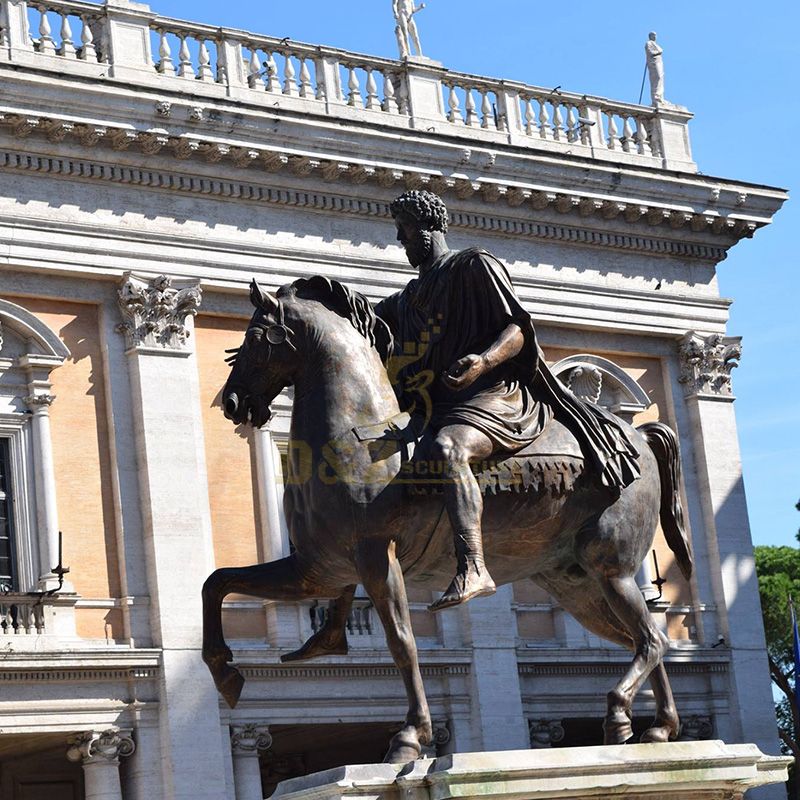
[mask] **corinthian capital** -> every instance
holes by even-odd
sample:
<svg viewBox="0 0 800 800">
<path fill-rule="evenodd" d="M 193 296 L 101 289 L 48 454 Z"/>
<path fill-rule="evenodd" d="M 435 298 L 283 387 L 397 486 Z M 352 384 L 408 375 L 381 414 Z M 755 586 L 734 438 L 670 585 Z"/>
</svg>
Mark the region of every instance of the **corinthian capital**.
<svg viewBox="0 0 800 800">
<path fill-rule="evenodd" d="M 731 397 L 731 372 L 738 364 L 742 352 L 741 337 L 724 337 L 719 334 L 712 334 L 704 337 L 690 330 L 681 339 L 679 344 L 680 375 L 679 380 L 685 387 L 687 395 L 708 395 L 724 397 Z"/>
<path fill-rule="evenodd" d="M 129 756 L 135 751 L 135 745 L 129 732 L 122 731 L 115 726 L 101 732 L 90 731 L 79 734 L 68 740 L 67 758 L 71 761 L 85 764 L 95 761 L 104 761 L 117 764 L 120 758 Z"/>
<path fill-rule="evenodd" d="M 177 281 L 163 275 L 153 278 L 141 277 L 127 272 L 118 293 L 118 300 L 124 321 L 116 328 L 126 335 L 128 348 L 185 351 L 189 332 L 186 326 L 186 317 L 196 315 L 201 302 L 202 293 L 198 281 Z"/>
</svg>

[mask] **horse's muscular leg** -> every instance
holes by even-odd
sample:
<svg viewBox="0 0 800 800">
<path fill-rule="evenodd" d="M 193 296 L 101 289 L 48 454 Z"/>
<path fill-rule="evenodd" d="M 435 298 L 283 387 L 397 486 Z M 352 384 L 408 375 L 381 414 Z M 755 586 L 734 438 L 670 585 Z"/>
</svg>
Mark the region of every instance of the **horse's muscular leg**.
<svg viewBox="0 0 800 800">
<path fill-rule="evenodd" d="M 680 732 L 680 723 L 664 664 L 660 662 L 650 675 L 650 681 L 656 703 L 656 715 L 652 724 L 642 735 L 641 742 L 663 742 L 675 740 Z"/>
<path fill-rule="evenodd" d="M 224 640 L 221 617 L 222 603 L 226 595 L 234 592 L 266 599 L 296 601 L 315 596 L 329 596 L 330 590 L 316 592 L 305 580 L 294 555 L 276 561 L 247 567 L 217 569 L 206 581 L 202 589 L 203 607 L 203 658 L 210 670 L 218 689 L 232 709 L 238 701 L 244 682 L 240 672 L 227 664 L 232 660 L 232 655 Z"/>
<path fill-rule="evenodd" d="M 421 744 L 428 744 L 432 738 L 432 727 L 418 662 L 416 645 L 412 629 L 403 575 L 395 551 L 395 543 L 384 540 L 360 542 L 356 555 L 356 565 L 363 584 L 373 603 L 382 623 L 393 659 L 401 674 L 408 698 L 409 706 L 405 727 L 392 738 L 385 760 L 391 763 L 403 763 L 420 757 Z"/>
<path fill-rule="evenodd" d="M 668 640 L 657 627 L 648 609 L 634 578 L 630 576 L 604 576 L 599 578 L 603 593 L 609 605 L 622 624 L 627 628 L 634 640 L 636 649 L 634 659 L 625 675 L 608 695 L 608 710 L 604 726 L 606 744 L 622 744 L 632 736 L 631 722 L 633 701 L 644 682 L 655 668 L 659 665 L 669 646 Z"/>
</svg>

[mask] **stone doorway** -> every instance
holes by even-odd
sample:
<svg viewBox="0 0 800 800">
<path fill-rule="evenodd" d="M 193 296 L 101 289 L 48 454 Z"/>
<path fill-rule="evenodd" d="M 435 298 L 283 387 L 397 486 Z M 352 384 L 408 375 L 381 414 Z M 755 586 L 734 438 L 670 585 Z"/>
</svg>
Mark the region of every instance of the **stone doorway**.
<svg viewBox="0 0 800 800">
<path fill-rule="evenodd" d="M 81 766 L 68 761 L 66 755 L 68 734 L 60 733 L 0 735 L 0 796 L 5 800 L 83 800 L 84 795 L 83 774 Z"/>
<path fill-rule="evenodd" d="M 265 797 L 271 796 L 280 781 L 329 769 L 347 764 L 378 763 L 382 761 L 392 736 L 399 728 L 398 723 L 380 723 L 327 724 L 317 725 L 270 725 L 269 729 L 273 740 L 270 748 L 260 756 L 263 792 Z"/>
</svg>

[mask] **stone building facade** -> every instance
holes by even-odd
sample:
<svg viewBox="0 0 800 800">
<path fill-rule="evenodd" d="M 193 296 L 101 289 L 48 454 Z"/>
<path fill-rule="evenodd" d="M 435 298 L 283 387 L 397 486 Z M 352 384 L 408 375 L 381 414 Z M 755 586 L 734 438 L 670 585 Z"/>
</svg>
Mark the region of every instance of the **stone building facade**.
<svg viewBox="0 0 800 800">
<path fill-rule="evenodd" d="M 222 703 L 200 658 L 200 586 L 213 568 L 275 559 L 290 548 L 279 502 L 291 398 L 283 398 L 270 428 L 237 434 L 219 412 L 217 396 L 227 374 L 223 351 L 240 343 L 250 310 L 246 285 L 254 275 L 268 289 L 317 272 L 343 281 L 376 301 L 413 277 L 395 238 L 386 203 L 408 187 L 440 192 L 451 210 L 451 246 L 483 245 L 506 262 L 551 364 L 566 383 L 637 423 L 660 419 L 679 431 L 684 469 L 681 490 L 697 557 L 696 576 L 684 582 L 661 536 L 639 577 L 658 619 L 674 644 L 667 663 L 688 738 L 754 742 L 768 753 L 777 745 L 729 379 L 741 347 L 726 331 L 729 302 L 719 296 L 715 271 L 730 247 L 770 222 L 786 197 L 780 190 L 699 174 L 691 155 L 687 109 L 663 103 L 643 106 L 453 72 L 426 58 L 384 59 L 163 17 L 143 4 L 113 0 L 101 6 L 79 0 L 0 0 L 0 583 L 0 793 L 11 800 L 82 798 L 256 800 L 284 778 L 346 762 L 378 760 L 406 703 L 367 598 L 358 599 L 350 623 L 350 655 L 293 666 L 278 663 L 323 620 L 323 607 L 230 597 L 225 609 L 225 629 L 248 683 L 234 712 Z M 586 632 L 534 585 L 514 584 L 487 598 L 432 617 L 425 594 L 412 595 L 413 620 L 436 727 L 436 751 L 568 746 L 600 742 L 605 695 L 629 656 Z M 642 692 L 635 723 L 647 721 L 653 698 Z"/>
</svg>

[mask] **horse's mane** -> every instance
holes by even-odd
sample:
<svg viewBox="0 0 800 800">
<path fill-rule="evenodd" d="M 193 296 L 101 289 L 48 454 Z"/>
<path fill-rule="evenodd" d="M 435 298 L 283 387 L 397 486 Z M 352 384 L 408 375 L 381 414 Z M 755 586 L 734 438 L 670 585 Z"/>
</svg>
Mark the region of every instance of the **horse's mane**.
<svg viewBox="0 0 800 800">
<path fill-rule="evenodd" d="M 319 302 L 342 317 L 350 321 L 353 326 L 378 352 L 385 365 L 393 350 L 393 337 L 386 323 L 376 315 L 367 298 L 335 280 L 318 275 L 310 278 L 304 278 L 295 281 L 287 288 L 299 298 L 314 300 Z"/>
</svg>

